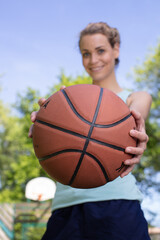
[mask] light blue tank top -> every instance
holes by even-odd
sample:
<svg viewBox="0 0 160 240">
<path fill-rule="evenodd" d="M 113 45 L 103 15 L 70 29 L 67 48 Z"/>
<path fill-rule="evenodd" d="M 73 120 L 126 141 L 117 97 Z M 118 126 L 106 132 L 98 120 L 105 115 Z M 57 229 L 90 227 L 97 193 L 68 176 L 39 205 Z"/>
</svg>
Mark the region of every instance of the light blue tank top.
<svg viewBox="0 0 160 240">
<path fill-rule="evenodd" d="M 86 202 L 93 202 L 109 200 L 123 199 L 130 200 L 137 200 L 142 201 L 142 195 L 137 186 L 135 177 L 130 173 L 131 174 L 129 174 L 123 178 L 119 177 L 115 179 L 115 180 L 104 185 L 96 188 L 87 189 L 83 189 L 73 188 L 69 186 L 61 184 L 62 183 L 57 182 L 56 186 L 56 191 L 54 199 L 53 198 L 52 210 L 54 210 Z M 130 93 L 129 91 L 125 90 L 124 90 L 117 95 L 125 102 L 126 102 L 127 98 Z"/>
</svg>

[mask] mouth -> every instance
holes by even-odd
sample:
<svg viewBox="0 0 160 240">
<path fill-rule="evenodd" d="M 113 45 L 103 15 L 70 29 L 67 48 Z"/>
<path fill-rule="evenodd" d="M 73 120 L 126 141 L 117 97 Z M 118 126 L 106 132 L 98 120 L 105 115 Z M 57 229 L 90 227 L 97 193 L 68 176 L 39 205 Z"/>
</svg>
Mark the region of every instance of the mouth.
<svg viewBox="0 0 160 240">
<path fill-rule="evenodd" d="M 103 69 L 104 66 L 98 66 L 96 67 L 90 67 L 90 71 L 93 72 L 98 72 Z"/>
</svg>

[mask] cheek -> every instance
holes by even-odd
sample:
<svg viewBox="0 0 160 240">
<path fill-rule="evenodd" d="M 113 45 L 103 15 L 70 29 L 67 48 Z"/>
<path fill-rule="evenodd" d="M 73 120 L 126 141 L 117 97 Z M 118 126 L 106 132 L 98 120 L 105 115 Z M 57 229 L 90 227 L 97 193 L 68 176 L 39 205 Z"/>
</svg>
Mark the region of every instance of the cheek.
<svg viewBox="0 0 160 240">
<path fill-rule="evenodd" d="M 87 63 L 86 59 L 83 59 L 82 57 L 82 63 L 85 69 L 86 69 L 88 64 Z"/>
<path fill-rule="evenodd" d="M 113 54 L 110 52 L 109 52 L 104 56 L 103 60 L 107 63 L 109 63 L 113 61 Z"/>
<path fill-rule="evenodd" d="M 114 66 L 115 64 L 115 60 L 113 55 L 107 54 L 109 55 L 105 56 L 104 62 L 109 66 Z"/>
</svg>

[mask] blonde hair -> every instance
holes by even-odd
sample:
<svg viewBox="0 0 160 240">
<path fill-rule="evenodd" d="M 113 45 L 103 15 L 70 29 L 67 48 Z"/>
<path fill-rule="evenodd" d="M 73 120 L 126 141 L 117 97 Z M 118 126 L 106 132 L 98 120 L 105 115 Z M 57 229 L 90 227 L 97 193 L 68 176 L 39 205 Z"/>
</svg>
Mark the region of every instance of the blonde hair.
<svg viewBox="0 0 160 240">
<path fill-rule="evenodd" d="M 90 23 L 80 32 L 79 41 L 79 50 L 80 48 L 80 44 L 83 37 L 83 36 L 88 35 L 97 34 L 95 33 L 100 33 L 106 36 L 112 48 L 114 47 L 117 42 L 120 46 L 120 35 L 117 29 L 115 28 L 110 27 L 107 23 L 101 22 L 97 22 L 99 23 Z M 119 58 L 115 59 L 115 65 L 118 65 L 119 61 Z"/>
</svg>

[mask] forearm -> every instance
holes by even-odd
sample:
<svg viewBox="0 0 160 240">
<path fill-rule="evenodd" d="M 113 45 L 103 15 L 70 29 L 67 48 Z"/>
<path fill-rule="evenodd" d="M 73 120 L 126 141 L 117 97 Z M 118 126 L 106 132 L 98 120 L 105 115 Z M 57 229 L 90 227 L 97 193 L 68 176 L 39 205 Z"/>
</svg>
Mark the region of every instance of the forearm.
<svg viewBox="0 0 160 240">
<path fill-rule="evenodd" d="M 152 99 L 150 95 L 148 93 L 144 92 L 137 92 L 130 95 L 127 100 L 127 103 L 132 112 L 131 112 L 133 117 L 134 117 L 136 124 L 136 128 L 135 130 L 131 130 L 130 133 L 131 137 L 137 139 L 137 146 L 135 147 L 128 146 L 125 150 L 125 152 L 133 155 L 133 158 L 131 159 L 126 160 L 124 163 L 128 166 L 126 170 L 121 176 L 122 177 L 126 176 L 127 174 L 133 170 L 134 166 L 140 162 L 140 159 L 142 155 L 146 148 L 148 140 L 149 139 L 146 133 L 145 128 L 145 121 L 149 113 L 151 105 Z"/>
<path fill-rule="evenodd" d="M 128 98 L 127 101 L 128 107 L 129 105 L 130 110 L 134 110 L 140 113 L 144 120 L 146 120 L 148 116 L 150 109 L 152 101 L 152 97 L 146 92 L 134 92 L 136 93 L 132 93 Z"/>
</svg>

